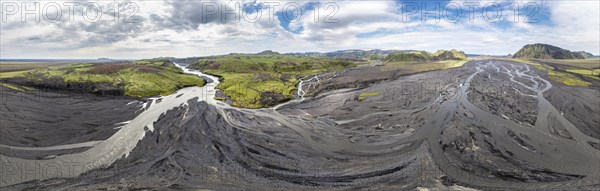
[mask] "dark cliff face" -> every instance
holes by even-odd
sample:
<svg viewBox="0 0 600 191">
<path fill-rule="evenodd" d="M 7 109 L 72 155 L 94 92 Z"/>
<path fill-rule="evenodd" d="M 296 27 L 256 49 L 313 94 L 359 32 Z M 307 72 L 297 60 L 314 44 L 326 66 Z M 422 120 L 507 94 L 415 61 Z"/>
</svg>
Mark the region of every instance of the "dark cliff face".
<svg viewBox="0 0 600 191">
<path fill-rule="evenodd" d="M 583 59 L 588 58 L 592 56 L 591 54 L 583 51 L 573 52 L 556 46 L 545 44 L 541 44 L 530 44 L 526 45 L 514 54 L 513 58 L 524 58 L 547 59 Z"/>
</svg>

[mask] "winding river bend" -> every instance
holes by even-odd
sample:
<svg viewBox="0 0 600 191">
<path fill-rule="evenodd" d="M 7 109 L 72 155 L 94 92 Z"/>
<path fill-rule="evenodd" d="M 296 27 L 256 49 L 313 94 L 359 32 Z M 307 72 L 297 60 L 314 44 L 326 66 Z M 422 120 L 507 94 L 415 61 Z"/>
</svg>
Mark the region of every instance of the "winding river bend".
<svg viewBox="0 0 600 191">
<path fill-rule="evenodd" d="M 362 116 L 331 119 L 328 115 L 310 116 L 311 111 L 296 106 L 314 102 L 324 108 L 329 106 L 320 103 L 321 99 L 331 97 L 349 102 L 350 93 L 331 94 L 323 98 L 303 98 L 307 90 L 321 81 L 319 76 L 307 77 L 299 83 L 298 98 L 287 103 L 265 109 L 247 109 L 235 108 L 214 99 L 219 78 L 175 64 L 186 73 L 195 74 L 208 80 L 206 86 L 183 88 L 172 95 L 151 99 L 148 107 L 135 118 L 122 126 L 114 135 L 103 141 L 39 148 L 0 146 L 20 150 L 47 150 L 85 147 L 89 149 L 79 153 L 62 155 L 42 160 L 31 160 L 0 155 L 0 161 L 15 169 L 4 169 L 0 187 L 36 180 L 76 177 L 93 170 L 105 168 L 131 154 L 147 135 L 155 130 L 154 125 L 164 114 L 176 108 L 189 108 L 189 99 L 207 103 L 213 112 L 217 112 L 231 129 L 225 137 L 215 137 L 213 141 L 221 144 L 204 145 L 212 152 L 220 153 L 256 176 L 263 176 L 268 183 L 274 179 L 302 186 L 359 186 L 369 181 L 379 183 L 416 175 L 411 165 L 423 165 L 430 155 L 433 165 L 449 178 L 469 187 L 516 189 L 561 189 L 600 184 L 600 167 L 592 164 L 600 159 L 600 152 L 587 143 L 599 141 L 582 133 L 545 99 L 543 93 L 552 88 L 552 84 L 538 75 L 528 65 L 494 60 L 477 60 L 466 66 L 472 72 L 454 87 L 455 91 L 447 97 L 440 95 L 419 107 L 410 109 L 398 108 L 392 111 L 373 112 Z M 490 76 L 495 77 L 501 76 L 509 78 L 509 83 L 530 90 L 535 94 L 520 93 L 537 100 L 537 114 L 534 126 L 525 125 L 482 109 L 471 102 L 468 96 L 475 78 L 479 76 Z M 365 133 L 360 129 L 347 128 L 361 123 L 380 127 L 387 117 L 417 115 L 423 112 L 431 112 L 431 117 L 424 120 L 422 124 L 401 131 L 385 130 Z M 487 165 L 503 168 L 500 164 L 506 163 L 507 169 L 518 170 L 540 178 L 530 182 L 507 179 L 500 176 L 484 176 L 476 171 L 494 171 L 487 169 L 479 170 L 470 168 L 488 160 L 499 163 Z M 459 142 L 451 136 L 454 130 L 461 139 L 467 137 L 471 150 L 459 155 L 464 156 L 470 152 L 471 159 L 456 158 L 449 146 Z M 572 139 L 558 137 L 548 131 L 550 117 L 571 134 Z M 34 169 L 41 172 L 50 167 L 58 167 L 59 173 L 30 173 L 21 169 Z M 256 145 L 271 144 L 272 148 L 264 149 L 272 154 L 267 155 L 259 152 Z M 302 161 L 302 165 L 290 166 L 287 161 Z M 480 157 L 475 151 L 494 151 Z M 292 112 L 303 113 L 310 117 L 289 114 Z M 210 135 L 209 129 L 204 128 L 201 133 Z M 224 149 L 224 145 L 229 145 L 229 153 Z M 384 86 L 392 82 L 385 82 L 379 85 Z"/>
<path fill-rule="evenodd" d="M 140 140 L 144 138 L 146 132 L 155 130 L 153 124 L 158 120 L 160 116 L 169 110 L 187 104 L 187 100 L 197 98 L 210 104 L 216 105 L 217 101 L 213 99 L 215 95 L 215 88 L 219 82 L 217 77 L 210 76 L 197 71 L 192 71 L 182 66 L 176 65 L 188 73 L 195 74 L 201 77 L 213 80 L 202 87 L 190 87 L 181 89 L 171 95 L 158 98 L 150 99 L 151 103 L 143 112 L 123 126 L 113 135 L 109 138 L 101 142 L 85 143 L 78 144 L 39 148 L 24 148 L 12 147 L 13 149 L 30 150 L 47 150 L 73 148 L 93 146 L 89 149 L 81 153 L 61 155 L 45 160 L 32 160 L 0 155 L 0 162 L 4 163 L 3 175 L 0 183 L 0 187 L 33 180 L 41 180 L 55 178 L 64 178 L 75 177 L 94 169 L 104 168 L 121 158 L 126 157 L 136 146 Z M 46 173 L 46 169 L 58 169 L 59 171 L 52 173 Z M 31 169 L 33 173 L 29 173 L 23 169 Z"/>
<path fill-rule="evenodd" d="M 153 123 L 157 121 L 161 115 L 171 109 L 187 104 L 187 101 L 196 98 L 200 101 L 204 101 L 219 108 L 226 108 L 231 109 L 232 107 L 225 103 L 214 99 L 216 91 L 215 87 L 220 83 L 218 77 L 208 75 L 196 70 L 189 69 L 180 64 L 174 64 L 185 72 L 183 73 L 193 74 L 206 79 L 207 83 L 204 87 L 190 87 L 179 90 L 172 95 L 149 99 L 149 107 L 144 106 L 145 110 L 134 119 L 126 123 L 121 127 L 119 131 L 109 138 L 103 141 L 94 141 L 74 144 L 45 147 L 20 147 L 5 145 L 0 145 L 1 147 L 19 150 L 38 150 L 36 151 L 69 149 L 87 147 L 92 147 L 83 153 L 70 154 L 58 156 L 45 160 L 32 160 L 0 155 L 0 161 L 6 169 L 4 169 L 0 183 L 0 187 L 33 180 L 39 180 L 55 178 L 62 178 L 75 177 L 91 170 L 106 167 L 110 165 L 120 158 L 127 157 L 141 139 L 143 139 L 146 132 L 154 130 Z M 56 168 L 60 170 L 58 173 L 53 173 L 49 174 L 43 173 L 44 168 Z M 30 168 L 39 172 L 27 174 L 22 170 L 26 168 Z M 301 87 L 297 93 L 303 92 Z M 299 86 L 302 87 L 302 81 Z"/>
</svg>

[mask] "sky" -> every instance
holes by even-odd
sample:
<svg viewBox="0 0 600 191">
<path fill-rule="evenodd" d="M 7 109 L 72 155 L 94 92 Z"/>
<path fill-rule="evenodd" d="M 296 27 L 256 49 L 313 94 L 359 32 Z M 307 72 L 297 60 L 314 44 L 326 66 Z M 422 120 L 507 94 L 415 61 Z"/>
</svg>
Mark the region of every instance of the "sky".
<svg viewBox="0 0 600 191">
<path fill-rule="evenodd" d="M 234 53 L 253 53 L 269 50 L 283 53 L 294 52 L 323 52 L 348 49 L 386 49 L 435 51 L 439 49 L 457 49 L 473 54 L 504 55 L 515 52 L 526 44 L 545 43 L 571 50 L 586 51 L 600 56 L 600 0 L 534 0 L 524 1 L 503 0 L 467 1 L 463 0 L 365 1 L 269 1 L 256 0 L 228 1 L 207 0 L 203 1 L 118 1 L 1 1 L 0 14 L 0 58 L 98 58 L 102 57 L 135 59 L 166 56 L 181 57 L 216 55 Z"/>
</svg>

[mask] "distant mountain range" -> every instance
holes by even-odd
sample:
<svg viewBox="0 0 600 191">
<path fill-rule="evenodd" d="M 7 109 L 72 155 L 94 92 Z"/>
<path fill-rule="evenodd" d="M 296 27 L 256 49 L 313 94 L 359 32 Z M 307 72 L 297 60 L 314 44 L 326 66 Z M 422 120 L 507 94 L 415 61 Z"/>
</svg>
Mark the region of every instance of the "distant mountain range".
<svg viewBox="0 0 600 191">
<path fill-rule="evenodd" d="M 422 62 L 446 60 L 461 60 L 467 58 L 467 56 L 463 51 L 459 51 L 454 49 L 450 50 L 438 50 L 437 52 L 433 53 L 425 51 L 413 50 L 390 50 L 374 49 L 370 50 L 350 49 L 345 50 L 341 50 L 329 52 L 302 52 L 286 53 L 282 54 L 271 50 L 267 50 L 254 54 L 232 53 L 226 55 L 198 57 L 178 58 L 167 58 L 175 62 L 180 63 L 191 64 L 203 58 L 217 58 L 225 56 L 232 56 L 239 55 L 239 56 L 266 55 L 300 56 L 317 57 L 343 59 L 348 59 L 361 62 L 373 61 L 381 63 L 384 62 Z"/>
<path fill-rule="evenodd" d="M 545 59 L 584 59 L 594 57 L 592 54 L 584 51 L 572 51 L 555 46 L 546 44 L 536 43 L 538 44 L 530 44 L 526 45 L 514 54 L 512 58 L 524 58 Z"/>
<path fill-rule="evenodd" d="M 307 52 L 299 53 L 301 52 L 293 53 L 286 53 L 287 55 L 304 56 L 320 57 L 337 58 L 360 59 L 366 58 L 375 60 L 384 58 L 388 55 L 392 53 L 399 52 L 417 52 L 417 50 L 389 50 L 375 49 L 369 50 L 351 49 L 346 50 L 341 50 L 330 52 L 326 52 L 322 53 L 318 52 Z"/>
<path fill-rule="evenodd" d="M 354 49 L 340 50 L 329 52 L 307 52 L 279 53 L 271 50 L 267 50 L 254 54 L 232 53 L 227 55 L 278 55 L 302 56 L 317 57 L 334 58 L 353 59 L 362 61 L 403 62 L 407 61 L 414 62 L 444 60 L 460 60 L 469 57 L 477 57 L 481 56 L 498 57 L 528 58 L 543 59 L 582 59 L 596 57 L 590 53 L 582 51 L 571 51 L 551 45 L 538 43 L 526 45 L 513 55 L 495 55 L 469 54 L 454 49 L 450 50 L 440 50 L 434 53 L 417 50 L 390 50 L 376 49 L 368 50 Z M 202 58 L 215 57 L 220 56 L 205 56 L 203 57 L 169 58 L 175 62 L 190 64 L 197 61 Z"/>
</svg>

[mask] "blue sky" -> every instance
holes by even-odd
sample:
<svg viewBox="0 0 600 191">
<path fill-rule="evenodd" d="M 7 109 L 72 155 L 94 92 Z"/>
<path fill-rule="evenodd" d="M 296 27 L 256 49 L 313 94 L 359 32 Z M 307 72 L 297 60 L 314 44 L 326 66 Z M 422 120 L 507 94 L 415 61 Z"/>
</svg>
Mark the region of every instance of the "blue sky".
<svg viewBox="0 0 600 191">
<path fill-rule="evenodd" d="M 35 22 L 35 15 L 28 15 L 24 23 L 21 17 L 22 1 L 2 1 L 1 44 L 1 58 L 90 58 L 101 57 L 124 58 L 143 58 L 163 56 L 174 56 L 178 57 L 226 54 L 234 52 L 249 53 L 271 50 L 285 52 L 329 51 L 345 49 L 414 49 L 431 51 L 456 48 L 471 53 L 501 55 L 513 53 L 525 44 L 536 43 L 546 43 L 572 50 L 581 50 L 600 55 L 600 1 L 479 1 L 478 5 L 461 0 L 435 1 L 265 1 L 258 0 L 243 1 L 132 1 L 128 3 L 120 0 L 119 18 L 116 17 L 109 1 L 80 1 L 72 20 L 67 17 L 69 13 L 63 2 L 39 1 L 41 22 Z M 100 19 L 94 21 L 95 12 L 84 8 L 91 3 L 103 11 Z M 62 17 L 55 20 L 58 10 L 49 4 L 61 7 Z"/>
</svg>

